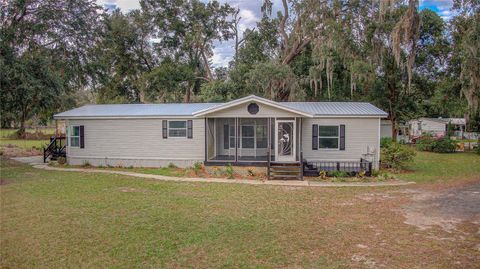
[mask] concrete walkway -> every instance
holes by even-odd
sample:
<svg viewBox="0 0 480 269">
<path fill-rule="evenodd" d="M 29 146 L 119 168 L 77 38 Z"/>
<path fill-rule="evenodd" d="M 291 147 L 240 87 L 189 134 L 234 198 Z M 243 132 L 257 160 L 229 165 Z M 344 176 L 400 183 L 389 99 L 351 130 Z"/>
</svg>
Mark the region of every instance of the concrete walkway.
<svg viewBox="0 0 480 269">
<path fill-rule="evenodd" d="M 394 182 L 357 182 L 345 183 L 323 182 L 292 180 L 285 181 L 281 180 L 262 181 L 258 180 L 234 179 L 210 178 L 191 178 L 173 177 L 160 175 L 148 174 L 125 171 L 120 171 L 103 169 L 85 168 L 67 168 L 55 167 L 44 164 L 42 158 L 37 156 L 27 157 L 11 158 L 20 162 L 30 164 L 35 168 L 53 171 L 63 171 L 78 172 L 93 173 L 116 174 L 141 178 L 153 179 L 167 181 L 190 182 L 226 183 L 257 185 L 297 186 L 326 187 L 370 187 L 393 186 L 399 186 L 415 184 L 415 182 L 396 181 Z"/>
</svg>

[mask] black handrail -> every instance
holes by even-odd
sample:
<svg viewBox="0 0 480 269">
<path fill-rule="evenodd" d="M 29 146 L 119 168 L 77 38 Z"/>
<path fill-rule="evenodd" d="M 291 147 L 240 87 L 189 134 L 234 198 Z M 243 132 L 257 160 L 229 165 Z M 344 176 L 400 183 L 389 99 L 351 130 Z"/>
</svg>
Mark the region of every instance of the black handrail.
<svg viewBox="0 0 480 269">
<path fill-rule="evenodd" d="M 303 151 L 301 151 L 300 154 L 300 165 L 301 167 L 300 172 L 301 170 L 300 180 L 304 180 L 304 168 L 303 155 Z"/>
<path fill-rule="evenodd" d="M 370 161 L 364 159 L 360 159 L 360 161 L 337 161 L 333 160 L 329 161 L 317 160 L 307 161 L 305 166 L 310 167 L 310 169 L 314 169 L 318 172 L 323 171 L 328 172 L 341 171 L 349 173 L 357 173 L 361 171 L 365 171 L 367 175 L 371 175 L 373 168 L 373 163 Z"/>
<path fill-rule="evenodd" d="M 47 146 L 43 148 L 43 160 L 46 164 L 48 157 L 53 156 L 56 154 L 56 156 L 63 155 L 66 149 L 66 142 L 62 147 L 62 141 L 66 138 L 64 137 L 50 137 L 50 142 Z"/>
</svg>

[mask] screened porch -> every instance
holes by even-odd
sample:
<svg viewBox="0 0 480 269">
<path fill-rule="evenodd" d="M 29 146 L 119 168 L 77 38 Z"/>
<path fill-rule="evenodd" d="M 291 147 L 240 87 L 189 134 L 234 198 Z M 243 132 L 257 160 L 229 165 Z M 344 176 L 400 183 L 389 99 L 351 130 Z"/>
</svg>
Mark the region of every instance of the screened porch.
<svg viewBox="0 0 480 269">
<path fill-rule="evenodd" d="M 207 118 L 206 123 L 206 155 L 207 162 L 243 163 L 266 163 L 270 157 L 270 161 L 276 161 L 276 155 L 275 144 L 276 139 L 275 134 L 275 124 L 276 120 L 273 118 Z M 278 147 L 285 150 L 280 153 L 290 154 L 295 158 L 295 148 L 298 143 L 298 139 L 294 139 L 299 136 L 292 134 L 288 138 L 292 140 L 280 139 Z M 294 132 L 296 123 L 295 119 L 290 119 L 293 121 L 290 126 L 285 127 L 290 128 L 289 132 Z"/>
</svg>

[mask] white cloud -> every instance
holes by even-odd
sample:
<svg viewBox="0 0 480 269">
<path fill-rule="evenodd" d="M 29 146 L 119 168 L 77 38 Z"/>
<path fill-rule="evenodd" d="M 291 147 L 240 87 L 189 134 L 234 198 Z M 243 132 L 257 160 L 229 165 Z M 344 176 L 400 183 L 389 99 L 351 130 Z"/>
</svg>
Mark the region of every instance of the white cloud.
<svg viewBox="0 0 480 269">
<path fill-rule="evenodd" d="M 140 7 L 140 5 L 139 0 L 97 0 L 97 4 L 98 4 L 103 7 L 106 5 L 110 6 L 115 5 L 116 7 L 121 9 L 122 11 L 127 12 L 134 9 L 139 9 Z"/>
<path fill-rule="evenodd" d="M 223 67 L 228 66 L 228 64 L 232 59 L 234 53 L 233 42 L 227 42 L 219 43 L 221 42 L 217 42 L 213 45 L 215 46 L 213 50 L 213 55 L 211 59 L 212 65 L 215 67 Z"/>
</svg>

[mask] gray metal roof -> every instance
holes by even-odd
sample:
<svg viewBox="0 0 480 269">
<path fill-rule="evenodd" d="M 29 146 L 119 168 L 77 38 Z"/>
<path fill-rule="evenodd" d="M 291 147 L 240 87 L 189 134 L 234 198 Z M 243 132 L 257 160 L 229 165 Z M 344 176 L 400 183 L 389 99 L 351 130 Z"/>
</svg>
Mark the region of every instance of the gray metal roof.
<svg viewBox="0 0 480 269">
<path fill-rule="evenodd" d="M 221 104 L 217 103 L 170 103 L 168 104 L 119 104 L 97 105 L 87 105 L 64 112 L 54 115 L 54 117 L 59 119 L 66 118 L 78 118 L 101 117 L 144 117 L 167 116 L 191 116 L 194 112 L 205 109 L 212 108 Z"/>
<path fill-rule="evenodd" d="M 359 102 L 281 102 L 282 105 L 299 110 L 318 116 L 375 116 L 384 117 L 388 115 L 387 113 L 373 105 L 369 103 Z"/>
<path fill-rule="evenodd" d="M 116 117 L 152 117 L 175 116 L 191 116 L 196 112 L 214 108 L 224 103 L 178 103 L 174 104 L 171 103 L 167 104 L 119 104 L 97 105 L 87 105 L 54 115 L 55 119 L 80 118 L 107 117 L 115 118 Z M 353 102 L 279 102 L 278 104 L 287 108 L 298 110 L 314 116 L 371 116 L 386 117 L 387 113 L 369 103 Z"/>
</svg>

